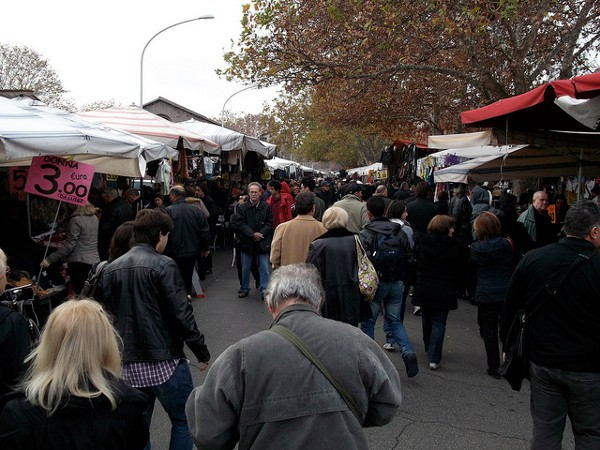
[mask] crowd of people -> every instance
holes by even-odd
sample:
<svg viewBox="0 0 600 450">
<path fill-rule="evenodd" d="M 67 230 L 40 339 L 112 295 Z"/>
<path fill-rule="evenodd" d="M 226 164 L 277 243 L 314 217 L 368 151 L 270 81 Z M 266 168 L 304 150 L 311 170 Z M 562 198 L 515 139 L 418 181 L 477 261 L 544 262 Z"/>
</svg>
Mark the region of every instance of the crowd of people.
<svg viewBox="0 0 600 450">
<path fill-rule="evenodd" d="M 399 348 L 409 379 L 419 374 L 415 345 L 420 337 L 430 370 L 441 370 L 448 313 L 459 308 L 459 298 L 477 305 L 477 322 L 486 354 L 481 370 L 496 379 L 501 379 L 502 346 L 518 309 L 531 307 L 542 288 L 581 256 L 588 260 L 559 286 L 552 286 L 553 305 L 533 319 L 527 345 L 531 360 L 532 414 L 534 425 L 533 448 L 555 448 L 569 416 L 577 443 L 588 449 L 600 444 L 600 353 L 600 308 L 598 304 L 600 263 L 593 255 L 600 244 L 600 212 L 596 201 L 582 201 L 568 207 L 563 196 L 554 198 L 557 213 L 553 220 L 547 212 L 550 198 L 546 191 L 537 191 L 525 202 L 506 191 L 496 199 L 487 186 L 475 183 L 436 193 L 427 182 L 372 185 L 307 177 L 297 181 L 251 182 L 226 196 L 226 203 L 214 202 L 206 185 L 174 185 L 167 195 L 142 196 L 134 189 L 106 188 L 99 196 L 103 208 L 99 220 L 91 203 L 72 210 L 63 247 L 41 260 L 41 267 L 67 261 L 75 297 L 53 311 L 34 350 L 2 376 L 4 397 L 0 405 L 0 445 L 40 449 L 51 436 L 59 449 L 86 445 L 86 433 L 104 434 L 111 448 L 148 448 L 148 431 L 156 398 L 172 421 L 171 448 L 239 448 L 328 446 L 366 448 L 362 427 L 386 425 L 393 417 L 401 402 L 399 374 L 384 353 Z M 202 371 L 208 367 L 211 355 L 193 314 L 191 299 L 198 294 L 193 283 L 194 269 L 204 278 L 212 273 L 211 246 L 215 238 L 217 218 L 222 215 L 235 250 L 241 300 L 251 295 L 251 281 L 273 318 L 272 328 L 234 344 L 213 362 L 202 387 L 194 388 L 183 344 L 193 353 Z M 361 294 L 360 252 L 364 250 L 379 280 L 372 300 Z M 422 324 L 421 336 L 410 336 L 403 324 L 408 298 Z M 96 275 L 93 299 L 77 297 L 98 262 L 108 261 Z M 375 328 L 381 314 L 385 341 L 381 347 L 375 342 Z M 66 432 L 73 411 L 79 411 L 77 433 Z M 105 417 L 101 425 L 85 422 L 90 414 Z M 0 258 L 1 275 L 6 276 L 6 259 Z"/>
</svg>

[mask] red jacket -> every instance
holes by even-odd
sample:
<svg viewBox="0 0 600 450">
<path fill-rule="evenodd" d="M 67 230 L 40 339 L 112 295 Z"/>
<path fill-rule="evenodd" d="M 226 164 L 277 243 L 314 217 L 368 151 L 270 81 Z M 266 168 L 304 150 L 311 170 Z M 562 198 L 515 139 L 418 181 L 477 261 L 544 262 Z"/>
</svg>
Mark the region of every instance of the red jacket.
<svg viewBox="0 0 600 450">
<path fill-rule="evenodd" d="M 280 223 L 285 223 L 293 218 L 292 211 L 292 207 L 294 200 L 290 192 L 289 187 L 286 182 L 282 182 L 282 187 L 280 193 L 280 201 L 279 216 L 279 220 L 275 217 L 273 217 L 273 229 Z M 272 207 L 273 196 L 268 196 L 267 203 Z"/>
</svg>

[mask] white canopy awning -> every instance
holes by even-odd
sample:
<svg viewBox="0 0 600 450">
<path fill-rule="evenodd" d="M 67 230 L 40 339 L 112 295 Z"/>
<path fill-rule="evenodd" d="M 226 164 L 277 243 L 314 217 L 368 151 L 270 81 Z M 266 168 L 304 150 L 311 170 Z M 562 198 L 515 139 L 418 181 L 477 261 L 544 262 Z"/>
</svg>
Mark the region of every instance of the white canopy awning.
<svg viewBox="0 0 600 450">
<path fill-rule="evenodd" d="M 35 156 L 50 155 L 65 157 L 70 156 L 75 160 L 95 166 L 96 172 L 135 177 L 145 176 L 146 162 L 165 156 L 171 156 L 174 150 L 161 143 L 150 141 L 120 130 L 116 130 L 91 123 L 73 114 L 47 106 L 38 101 L 27 98 L 8 99 L 0 96 L 0 166 L 27 166 L 31 164 L 31 158 Z"/>
<path fill-rule="evenodd" d="M 211 153 L 219 153 L 219 145 L 208 138 L 193 132 L 177 124 L 136 106 L 116 107 L 78 113 L 77 115 L 91 122 L 100 123 L 163 143 L 176 149 L 180 139 L 182 139 L 184 147 L 194 150 L 201 150 Z"/>
<path fill-rule="evenodd" d="M 432 149 L 450 149 L 486 146 L 490 145 L 492 142 L 492 133 L 490 129 L 485 131 L 468 133 L 440 135 L 433 135 L 428 137 L 428 147 Z"/>
<path fill-rule="evenodd" d="M 249 151 L 255 152 L 260 154 L 267 158 L 274 156 L 276 151 L 276 145 L 262 141 L 257 138 L 246 135 L 230 129 L 192 119 L 177 124 L 182 127 L 197 134 L 204 136 L 220 145 L 222 151 L 226 152 L 231 151 L 241 150 L 243 154 Z"/>
<path fill-rule="evenodd" d="M 427 178 L 426 173 L 432 170 L 436 172 L 442 169 L 459 164 L 472 159 L 481 157 L 502 155 L 513 146 L 477 146 L 479 147 L 459 148 L 452 148 L 433 153 L 423 158 L 417 159 L 417 174 L 423 178 Z"/>
<path fill-rule="evenodd" d="M 377 162 L 370 165 L 348 169 L 346 172 L 351 175 L 351 174 L 356 173 L 360 176 L 367 176 L 370 170 L 371 171 L 379 171 L 383 170 L 383 164 L 379 162 Z"/>
</svg>

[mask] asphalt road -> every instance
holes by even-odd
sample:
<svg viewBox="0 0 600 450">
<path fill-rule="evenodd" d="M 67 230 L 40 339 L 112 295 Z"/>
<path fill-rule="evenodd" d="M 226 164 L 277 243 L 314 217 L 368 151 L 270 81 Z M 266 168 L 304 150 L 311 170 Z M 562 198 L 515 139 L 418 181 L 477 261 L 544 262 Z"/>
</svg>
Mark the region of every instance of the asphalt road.
<svg viewBox="0 0 600 450">
<path fill-rule="evenodd" d="M 420 317 L 412 316 L 410 304 L 405 319 L 405 325 L 419 359 L 420 373 L 414 378 L 408 379 L 399 350 L 388 354 L 401 376 L 403 403 L 393 421 L 385 427 L 365 429 L 371 449 L 529 449 L 532 422 L 529 413 L 529 389 L 527 381 L 520 392 L 512 391 L 506 380 L 496 380 L 487 375 L 483 342 L 479 336 L 476 321 L 476 307 L 465 301 L 459 300 L 459 309 L 449 314 L 440 371 L 429 370 L 422 342 Z M 271 318 L 255 289 L 244 300 L 237 297 L 239 285 L 235 268 L 231 267 L 232 249 L 226 246 L 213 253 L 214 269 L 203 284 L 207 297 L 193 300 L 195 316 L 201 330 L 204 334 L 213 360 L 229 346 L 241 339 L 269 327 Z M 157 401 L 151 428 L 151 443 L 155 450 L 169 449 L 170 421 Z M 568 422 L 562 448 L 575 448 Z M 192 366 L 195 386 L 201 385 L 205 375 Z M 383 345 L 382 318 L 376 329 L 376 340 Z"/>
</svg>

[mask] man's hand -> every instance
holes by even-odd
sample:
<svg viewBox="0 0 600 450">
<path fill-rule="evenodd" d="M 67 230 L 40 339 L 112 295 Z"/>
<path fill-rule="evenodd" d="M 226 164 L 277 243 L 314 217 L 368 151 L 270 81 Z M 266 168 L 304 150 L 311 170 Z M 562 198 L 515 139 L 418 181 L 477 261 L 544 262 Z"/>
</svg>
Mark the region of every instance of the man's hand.
<svg viewBox="0 0 600 450">
<path fill-rule="evenodd" d="M 265 237 L 264 236 L 263 234 L 259 232 L 255 232 L 253 235 L 254 240 L 257 241 L 261 240 Z"/>
<path fill-rule="evenodd" d="M 201 362 L 198 367 L 200 371 L 201 372 L 205 371 L 208 368 L 209 364 L 208 362 Z"/>
</svg>

